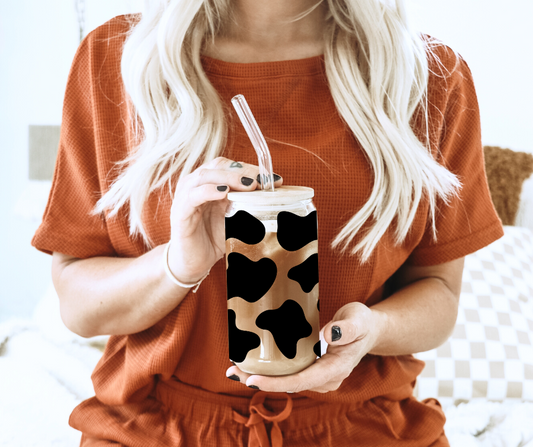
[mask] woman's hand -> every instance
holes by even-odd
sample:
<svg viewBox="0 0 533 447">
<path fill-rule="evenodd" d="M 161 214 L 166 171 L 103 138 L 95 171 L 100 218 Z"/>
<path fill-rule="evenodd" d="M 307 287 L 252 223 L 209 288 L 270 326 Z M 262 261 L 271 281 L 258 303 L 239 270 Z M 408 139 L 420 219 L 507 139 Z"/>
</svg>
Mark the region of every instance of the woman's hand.
<svg viewBox="0 0 533 447">
<path fill-rule="evenodd" d="M 380 326 L 377 322 L 379 312 L 374 311 L 361 303 L 356 302 L 347 304 L 338 310 L 332 321 L 325 326 L 322 331 L 323 336 L 328 345 L 327 353 L 306 369 L 293 375 L 273 377 L 256 375 L 250 375 L 241 371 L 237 366 L 230 367 L 225 374 L 236 381 L 236 375 L 240 382 L 250 387 L 256 387 L 263 391 L 274 392 L 293 392 L 312 391 L 322 393 L 337 390 L 343 382 L 366 354 L 370 352 L 379 336 L 378 330 Z"/>
<path fill-rule="evenodd" d="M 406 355 L 430 350 L 440 346 L 451 334 L 455 325 L 461 286 L 464 257 L 449 262 L 432 266 L 415 266 L 404 264 L 391 279 L 391 285 L 396 292 L 387 298 L 370 307 L 358 302 L 350 303 L 339 309 L 332 321 L 323 328 L 324 337 L 329 346 L 326 354 L 306 369 L 294 375 L 279 377 L 271 377 L 245 374 L 235 366 L 228 369 L 226 373 L 227 377 L 238 376 L 241 382 L 249 386 L 254 386 L 264 391 L 279 392 L 296 392 L 308 390 L 323 393 L 336 390 L 366 354 L 381 355 Z M 341 338 L 335 337 L 340 332 Z"/>
<path fill-rule="evenodd" d="M 259 186 L 257 179 L 260 170 L 257 166 L 233 161 L 223 157 L 219 157 L 208 163 L 201 166 L 189 175 L 181 178 L 176 187 L 171 210 L 171 237 L 172 243 L 169 250 L 169 267 L 176 278 L 185 283 L 194 283 L 201 279 L 217 261 L 223 257 L 225 253 L 224 217 L 228 204 L 227 195 L 230 190 L 237 191 L 253 191 Z M 279 187 L 282 183 L 282 178 L 276 175 L 275 187 Z"/>
</svg>

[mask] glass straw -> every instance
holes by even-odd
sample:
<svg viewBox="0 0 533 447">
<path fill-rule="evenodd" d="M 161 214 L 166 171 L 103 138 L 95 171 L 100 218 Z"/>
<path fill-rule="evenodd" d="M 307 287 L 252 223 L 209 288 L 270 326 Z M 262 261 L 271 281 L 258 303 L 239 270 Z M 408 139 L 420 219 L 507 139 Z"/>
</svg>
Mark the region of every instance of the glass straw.
<svg viewBox="0 0 533 447">
<path fill-rule="evenodd" d="M 274 191 L 273 173 L 272 160 L 268 146 L 260 129 L 252 113 L 244 96 L 240 94 L 233 97 L 231 101 L 250 140 L 254 148 L 257 155 L 262 189 Z"/>
</svg>

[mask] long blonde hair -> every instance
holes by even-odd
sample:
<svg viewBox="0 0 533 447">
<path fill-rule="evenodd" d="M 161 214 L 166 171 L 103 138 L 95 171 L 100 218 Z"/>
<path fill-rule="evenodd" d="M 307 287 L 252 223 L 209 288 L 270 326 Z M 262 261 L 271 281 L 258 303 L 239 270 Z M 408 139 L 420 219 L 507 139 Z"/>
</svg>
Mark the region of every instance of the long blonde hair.
<svg viewBox="0 0 533 447">
<path fill-rule="evenodd" d="M 447 202 L 460 186 L 457 177 L 432 158 L 428 134 L 423 142 L 414 133 L 410 123 L 416 111 L 426 114 L 426 133 L 427 121 L 426 99 L 428 78 L 428 48 L 421 36 L 410 29 L 402 0 L 326 0 L 329 9 L 325 34 L 325 67 L 330 90 L 339 113 L 367 155 L 374 177 L 372 192 L 367 202 L 348 222 L 332 242 L 332 247 L 345 251 L 366 222 L 372 223 L 350 252 L 366 261 L 383 235 L 395 219 L 395 240 L 399 245 L 406 238 L 421 200 L 427 197 L 434 236 L 437 197 Z M 202 68 L 200 54 L 206 39 L 214 38 L 231 14 L 230 0 L 148 0 L 141 20 L 134 27 L 125 44 L 122 60 L 123 81 L 136 115 L 138 147 L 121 166 L 121 173 L 97 204 L 96 212 L 108 211 L 111 218 L 129 202 L 129 225 L 131 234 L 140 234 L 150 245 L 142 223 L 143 206 L 152 192 L 170 182 L 174 174 L 187 175 L 200 164 L 216 158 L 225 147 L 227 127 L 223 104 Z"/>
</svg>

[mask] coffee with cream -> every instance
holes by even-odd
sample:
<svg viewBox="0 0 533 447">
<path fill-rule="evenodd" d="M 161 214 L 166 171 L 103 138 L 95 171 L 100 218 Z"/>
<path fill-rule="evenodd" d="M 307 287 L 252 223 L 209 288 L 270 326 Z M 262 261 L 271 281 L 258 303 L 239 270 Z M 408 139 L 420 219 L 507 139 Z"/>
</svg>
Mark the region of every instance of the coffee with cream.
<svg viewBox="0 0 533 447">
<path fill-rule="evenodd" d="M 274 375 L 294 374 L 312 364 L 320 353 L 318 295 L 318 247 L 316 211 L 312 203 L 313 189 L 297 187 L 281 187 L 276 192 L 258 191 L 243 193 L 230 193 L 228 196 L 232 204 L 226 216 L 226 254 L 228 301 L 229 347 L 230 359 L 242 370 L 251 374 Z"/>
</svg>

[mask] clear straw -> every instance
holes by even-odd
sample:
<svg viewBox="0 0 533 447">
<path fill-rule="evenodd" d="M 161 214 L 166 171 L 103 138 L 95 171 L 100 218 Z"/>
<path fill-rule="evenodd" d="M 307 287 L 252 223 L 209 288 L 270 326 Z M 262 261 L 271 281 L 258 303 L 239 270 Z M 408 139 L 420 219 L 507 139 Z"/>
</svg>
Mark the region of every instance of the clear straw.
<svg viewBox="0 0 533 447">
<path fill-rule="evenodd" d="M 272 160 L 268 146 L 260 129 L 252 113 L 244 96 L 239 94 L 233 97 L 231 101 L 250 140 L 254 148 L 258 158 L 258 162 L 261 181 L 261 188 L 264 190 L 270 190 L 274 191 L 273 173 Z"/>
</svg>

